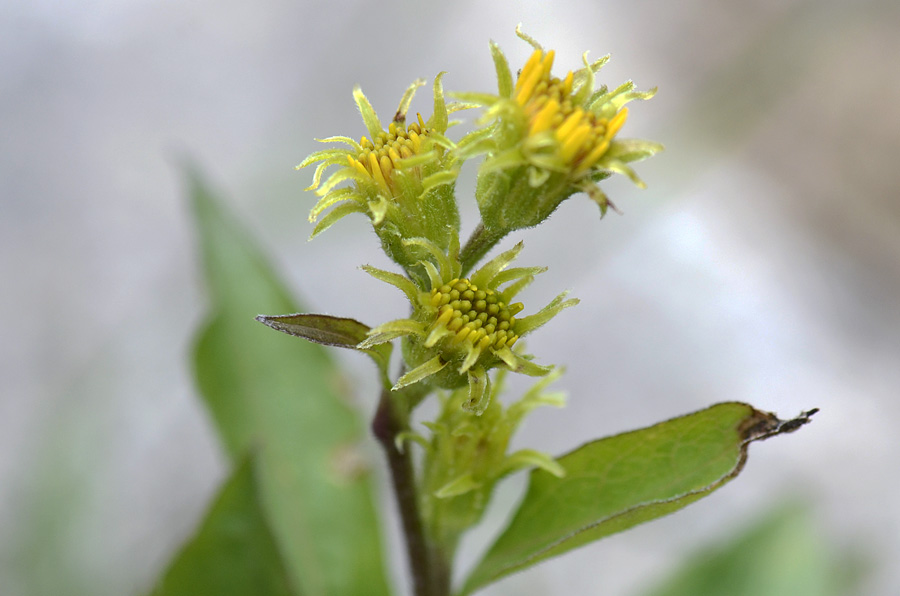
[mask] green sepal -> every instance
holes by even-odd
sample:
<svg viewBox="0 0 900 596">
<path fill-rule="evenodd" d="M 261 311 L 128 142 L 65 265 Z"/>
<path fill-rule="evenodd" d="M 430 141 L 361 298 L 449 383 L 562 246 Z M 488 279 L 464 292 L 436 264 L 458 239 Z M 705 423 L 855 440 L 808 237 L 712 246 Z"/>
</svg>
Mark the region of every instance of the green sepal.
<svg viewBox="0 0 900 596">
<path fill-rule="evenodd" d="M 400 377 L 392 388 L 395 391 L 424 379 L 441 371 L 448 363 L 443 361 L 438 355 Z"/>
<path fill-rule="evenodd" d="M 501 476 L 517 471 L 521 469 L 530 467 L 543 470 L 556 477 L 561 478 L 565 476 L 565 470 L 555 459 L 544 453 L 531 449 L 522 449 L 508 456 L 505 461 L 502 469 Z"/>
<path fill-rule="evenodd" d="M 422 324 L 410 319 L 400 319 L 384 323 L 370 330 L 368 336 L 358 344 L 357 348 L 365 350 L 369 349 L 374 346 L 386 343 L 398 338 L 410 335 L 424 336 L 425 330 Z"/>
<path fill-rule="evenodd" d="M 627 163 L 644 160 L 664 150 L 664 146 L 659 143 L 651 141 L 639 139 L 621 139 L 617 138 L 612 141 L 608 150 L 604 156 Z"/>
<path fill-rule="evenodd" d="M 428 123 L 431 127 L 441 133 L 447 132 L 448 124 L 448 112 L 446 102 L 444 96 L 442 84 L 442 78 L 445 72 L 440 72 L 435 78 L 433 86 L 433 114 Z"/>
<path fill-rule="evenodd" d="M 468 396 L 462 408 L 476 415 L 481 415 L 487 407 L 490 401 L 491 396 L 490 385 L 490 379 L 483 367 L 480 366 L 467 370 L 468 382 Z"/>
<path fill-rule="evenodd" d="M 379 134 L 383 132 L 383 127 L 374 109 L 358 85 L 353 89 L 353 97 L 357 105 L 369 134 L 369 138 L 373 140 L 377 138 Z"/>
<path fill-rule="evenodd" d="M 309 221 L 314 224 L 317 220 L 319 215 L 332 206 L 347 200 L 355 200 L 359 201 L 361 197 L 352 187 L 346 187 L 331 192 L 322 197 L 310 211 L 309 216 Z"/>
<path fill-rule="evenodd" d="M 335 135 L 327 138 L 315 139 L 317 142 L 324 143 L 334 143 L 336 142 L 348 144 L 353 149 L 356 154 L 362 151 L 361 145 L 353 138 L 342 135 Z"/>
<path fill-rule="evenodd" d="M 448 94 L 455 99 L 465 102 L 471 103 L 480 106 L 490 106 L 505 99 L 492 94 L 481 92 L 452 92 Z"/>
<path fill-rule="evenodd" d="M 445 499 L 465 494 L 481 487 L 481 483 L 475 481 L 471 473 L 465 473 L 446 484 L 436 491 L 435 490 L 434 496 L 440 499 Z"/>
<path fill-rule="evenodd" d="M 415 79 L 405 91 L 400 101 L 394 117 L 394 121 L 401 122 L 405 121 L 410 105 L 418 88 L 424 86 L 427 82 L 423 79 Z M 372 140 L 374 141 L 375 137 L 373 135 Z"/>
<path fill-rule="evenodd" d="M 459 174 L 459 170 L 455 169 L 448 171 L 440 171 L 425 177 L 422 181 L 423 190 L 426 192 L 439 186 L 455 183 Z"/>
<path fill-rule="evenodd" d="M 494 64 L 498 83 L 498 95 L 505 98 L 511 97 L 514 88 L 511 71 L 508 62 L 499 45 L 492 41 L 490 43 L 490 49 Z"/>
<path fill-rule="evenodd" d="M 525 33 L 521 30 L 522 24 L 518 23 L 515 29 L 515 34 L 521 39 L 530 45 L 531 45 L 534 50 L 539 50 L 543 51 L 542 45 L 529 35 Z"/>
<path fill-rule="evenodd" d="M 516 320 L 516 330 L 521 338 L 542 326 L 558 314 L 564 309 L 578 304 L 580 300 L 574 299 L 564 300 L 569 292 L 565 290 L 555 298 L 546 306 L 536 313 Z"/>
<path fill-rule="evenodd" d="M 452 279 L 458 277 L 460 273 L 460 266 L 458 261 L 459 241 L 458 236 L 455 230 L 451 229 L 450 248 L 447 255 L 436 245 L 431 241 L 425 238 L 414 238 L 404 239 L 402 242 L 404 246 L 417 246 L 423 249 L 431 255 L 434 259 L 434 263 L 438 266 L 441 276 L 445 279 Z"/>
<path fill-rule="evenodd" d="M 368 265 L 363 265 L 360 268 L 373 277 L 397 288 L 403 292 L 411 303 L 415 304 L 417 302 L 419 290 L 414 283 L 404 276 L 396 273 L 384 270 Z"/>
<path fill-rule="evenodd" d="M 471 277 L 471 283 L 479 288 L 484 287 L 489 287 L 500 272 L 504 270 L 518 255 L 524 247 L 524 243 L 520 241 L 512 248 L 504 252 L 497 256 L 477 270 Z"/>
<path fill-rule="evenodd" d="M 315 227 L 309 238 L 311 240 L 329 228 L 342 218 L 353 213 L 367 213 L 367 206 L 361 204 L 356 202 L 345 202 L 338 205 L 325 216 Z"/>
</svg>

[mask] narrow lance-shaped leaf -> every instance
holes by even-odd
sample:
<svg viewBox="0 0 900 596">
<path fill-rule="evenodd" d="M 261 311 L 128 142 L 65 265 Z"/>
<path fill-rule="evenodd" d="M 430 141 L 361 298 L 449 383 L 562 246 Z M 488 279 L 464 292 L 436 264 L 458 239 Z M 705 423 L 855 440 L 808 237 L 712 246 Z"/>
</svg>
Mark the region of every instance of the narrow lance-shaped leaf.
<svg viewBox="0 0 900 596">
<path fill-rule="evenodd" d="M 561 479 L 542 470 L 532 472 L 526 496 L 509 524 L 471 574 L 462 591 L 466 594 L 509 574 L 593 541 L 673 512 L 709 494 L 736 476 L 744 466 L 749 442 L 792 431 L 808 422 L 815 409 L 792 420 L 782 421 L 772 414 L 756 410 L 747 404 L 730 401 L 646 428 L 591 442 L 557 459 L 567 475 Z"/>
<path fill-rule="evenodd" d="M 197 532 L 178 554 L 152 592 L 150 596 L 194 596 L 205 594 L 220 596 L 300 596 L 300 592 L 293 587 L 269 524 L 260 496 L 255 461 L 252 455 L 246 457 L 223 486 Z"/>
<path fill-rule="evenodd" d="M 263 256 L 196 177 L 192 179 L 192 194 L 212 312 L 198 339 L 195 352 L 195 379 L 228 455 L 236 462 L 252 445 L 258 448 L 260 498 L 293 583 L 305 596 L 385 596 L 388 592 L 384 576 L 380 534 L 375 513 L 371 479 L 357 450 L 365 429 L 358 415 L 338 393 L 339 373 L 324 347 L 273 332 L 254 321 L 258 312 L 296 312 L 300 310 Z"/>
<path fill-rule="evenodd" d="M 386 374 L 392 348 L 391 344 L 382 344 L 360 349 L 359 344 L 366 340 L 370 327 L 354 319 L 319 314 L 297 313 L 285 315 L 258 315 L 256 320 L 278 331 L 324 345 L 358 350 L 367 353 L 375 362 L 382 374 Z"/>
</svg>

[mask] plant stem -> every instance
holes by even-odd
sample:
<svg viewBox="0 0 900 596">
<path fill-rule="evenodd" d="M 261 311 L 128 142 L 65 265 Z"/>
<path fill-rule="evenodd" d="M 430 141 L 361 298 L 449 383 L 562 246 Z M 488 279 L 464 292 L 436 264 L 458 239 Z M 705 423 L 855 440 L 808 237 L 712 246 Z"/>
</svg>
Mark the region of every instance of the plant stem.
<svg viewBox="0 0 900 596">
<path fill-rule="evenodd" d="M 480 222 L 460 252 L 460 260 L 462 267 L 461 275 L 465 276 L 480 260 L 483 256 L 501 240 L 505 236 L 507 232 L 498 232 L 492 231 L 484 227 Z"/>
<path fill-rule="evenodd" d="M 430 542 L 425 533 L 421 517 L 412 460 L 408 451 L 400 452 L 394 438 L 401 432 L 408 429 L 408 412 L 393 399 L 390 390 L 383 390 L 372 425 L 373 432 L 385 451 L 390 469 L 392 484 L 401 518 L 410 566 L 415 596 L 448 596 L 450 592 L 450 568 L 446 555 Z"/>
</svg>

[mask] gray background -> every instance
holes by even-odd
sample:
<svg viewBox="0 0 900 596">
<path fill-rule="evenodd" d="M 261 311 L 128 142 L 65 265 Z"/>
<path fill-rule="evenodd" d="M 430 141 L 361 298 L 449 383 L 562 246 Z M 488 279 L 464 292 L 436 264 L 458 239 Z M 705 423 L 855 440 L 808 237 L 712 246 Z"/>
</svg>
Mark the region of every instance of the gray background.
<svg viewBox="0 0 900 596">
<path fill-rule="evenodd" d="M 136 594 L 145 589 L 194 526 L 227 469 L 193 388 L 185 359 L 205 306 L 179 161 L 188 157 L 201 167 L 257 235 L 313 310 L 351 316 L 372 324 L 404 314 L 395 292 L 354 268 L 364 262 L 385 266 L 364 218 L 349 218 L 308 245 L 311 172 L 294 173 L 292 166 L 317 147 L 312 138 L 365 132 L 349 93 L 359 83 L 381 115 L 390 115 L 410 80 L 446 70 L 445 87 L 460 90 L 495 88 L 487 40 L 498 40 L 515 66 L 530 52 L 512 33 L 516 23 L 557 53 L 556 75 L 580 66 L 581 52 L 614 56 L 599 78 L 613 85 L 632 77 L 641 89 L 660 86 L 656 99 L 635 104 L 623 134 L 662 141 L 668 151 L 639 166 L 647 191 L 615 179 L 604 186 L 625 214 L 599 221 L 595 207 L 581 196 L 567 202 L 541 230 L 516 234 L 527 243 L 519 263 L 551 266 L 522 297 L 534 309 L 564 287 L 583 300 L 528 342 L 543 362 L 565 362 L 569 373 L 556 385 L 571 394 L 569 407 L 533 418 L 518 441 L 555 454 L 596 436 L 634 428 L 725 400 L 741 400 L 788 417 L 815 405 L 823 410 L 804 432 L 754 446 L 743 477 L 710 498 L 674 516 L 554 560 L 490 588 L 485 594 L 635 594 L 678 563 L 682 555 L 789 497 L 811 502 L 824 539 L 841 548 L 860 544 L 874 563 L 863 593 L 886 596 L 900 591 L 900 489 L 897 472 L 900 371 L 900 176 L 900 5 L 893 1 L 792 0 L 475 3 L 95 0 L 78 2 L 6 2 L 0 10 L 0 448 L 0 583 L 3 595 Z M 354 354 L 340 354 L 360 394 L 360 407 L 371 414 L 375 389 L 369 364 Z M 521 488 L 521 478 L 502 486 L 488 527 L 497 527 Z M 466 231 L 474 227 L 471 166 L 458 184 Z M 463 545 L 462 565 L 472 562 L 487 536 L 481 532 Z M 427 87 L 412 108 L 430 113 Z M 400 583 L 405 561 L 394 557 L 394 573 Z"/>
</svg>

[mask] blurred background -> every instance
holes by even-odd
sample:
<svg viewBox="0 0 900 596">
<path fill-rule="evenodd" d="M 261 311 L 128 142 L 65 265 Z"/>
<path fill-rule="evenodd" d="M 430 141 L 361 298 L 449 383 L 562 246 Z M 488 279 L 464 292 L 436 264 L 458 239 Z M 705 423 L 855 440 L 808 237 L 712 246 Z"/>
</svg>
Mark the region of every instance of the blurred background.
<svg viewBox="0 0 900 596">
<path fill-rule="evenodd" d="M 312 138 L 365 132 L 350 93 L 359 83 L 384 119 L 392 114 L 407 84 L 445 69 L 447 89 L 492 91 L 496 87 L 487 40 L 500 42 L 515 69 L 531 50 L 513 34 L 516 23 L 557 54 L 555 74 L 580 67 L 582 51 L 613 57 L 598 79 L 613 86 L 632 77 L 640 89 L 659 86 L 657 98 L 635 104 L 622 135 L 660 140 L 668 151 L 638 166 L 648 190 L 614 178 L 603 186 L 624 215 L 609 214 L 601 223 L 595 205 L 581 196 L 566 202 L 539 232 L 526 230 L 520 264 L 551 267 L 522 297 L 524 304 L 541 305 L 566 286 L 582 301 L 529 340 L 542 362 L 566 363 L 568 374 L 555 385 L 570 395 L 569 407 L 531 418 L 518 442 L 557 454 L 595 437 L 639 427 L 720 401 L 741 400 L 788 418 L 815 406 L 823 410 L 803 432 L 752 446 L 747 469 L 734 483 L 682 512 L 551 561 L 490 587 L 484 594 L 640 594 L 677 568 L 687 552 L 727 537 L 784 501 L 803 503 L 821 546 L 866 561 L 858 594 L 885 596 L 900 594 L 900 438 L 900 175 L 900 4 L 893 0 L 593 1 L 455 3 L 115 0 L 6 2 L 0 10 L 0 308 L 0 592 L 5 596 L 142 594 L 196 525 L 226 471 L 224 457 L 193 387 L 187 357 L 205 306 L 181 164 L 187 158 L 200 167 L 257 236 L 311 310 L 355 317 L 371 325 L 404 314 L 393 290 L 356 269 L 363 262 L 388 267 L 364 218 L 349 218 L 308 245 L 311 171 L 294 172 L 292 167 L 317 147 Z M 465 542 L 460 565 L 469 565 L 520 494 L 522 478 L 503 484 L 486 527 Z M 371 415 L 376 393 L 373 370 L 362 356 L 341 353 L 365 414 Z M 476 225 L 471 164 L 457 185 L 466 233 Z M 412 106 L 428 115 L 432 103 L 426 87 Z M 405 560 L 394 555 L 393 573 L 402 586 Z M 387 540 L 398 541 L 393 522 Z"/>
</svg>

